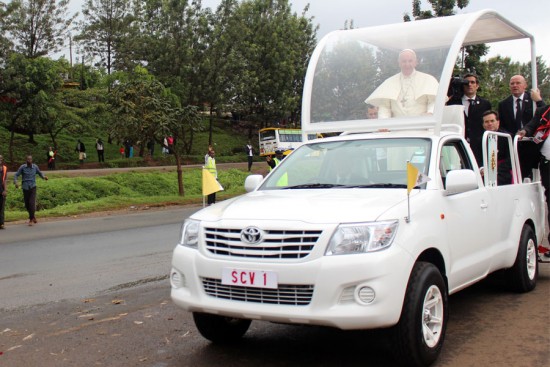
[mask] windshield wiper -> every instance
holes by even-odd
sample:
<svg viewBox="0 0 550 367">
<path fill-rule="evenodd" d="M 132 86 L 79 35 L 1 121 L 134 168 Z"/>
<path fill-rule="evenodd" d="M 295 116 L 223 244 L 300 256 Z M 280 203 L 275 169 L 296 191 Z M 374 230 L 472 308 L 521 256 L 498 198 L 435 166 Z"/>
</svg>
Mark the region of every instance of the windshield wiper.
<svg viewBox="0 0 550 367">
<path fill-rule="evenodd" d="M 350 185 L 346 185 L 342 187 L 344 188 L 407 188 L 407 185 L 405 184 L 382 183 L 381 183 L 376 183 L 372 184 L 366 184 Z"/>
<path fill-rule="evenodd" d="M 345 185 L 332 184 L 320 183 L 312 183 L 308 184 L 305 184 L 290 186 L 282 188 L 285 189 L 321 189 L 328 188 L 341 187 L 345 187 Z"/>
</svg>

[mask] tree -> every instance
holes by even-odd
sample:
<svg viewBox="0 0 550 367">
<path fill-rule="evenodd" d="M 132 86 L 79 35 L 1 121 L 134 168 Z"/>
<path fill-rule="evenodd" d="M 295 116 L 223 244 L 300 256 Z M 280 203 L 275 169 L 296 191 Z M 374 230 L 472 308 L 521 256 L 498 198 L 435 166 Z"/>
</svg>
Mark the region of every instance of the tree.
<svg viewBox="0 0 550 367">
<path fill-rule="evenodd" d="M 129 38 L 129 34 L 134 17 L 131 15 L 130 0 L 87 0 L 84 4 L 83 12 L 84 20 L 79 23 L 80 34 L 74 38 L 83 44 L 83 53 L 90 54 L 95 58 L 99 58 L 99 65 L 103 67 L 107 70 L 107 74 L 111 74 L 116 60 L 119 57 L 123 59 L 122 55 L 125 48 L 124 44 Z"/>
<path fill-rule="evenodd" d="M 366 106 L 364 102 L 366 95 L 370 95 L 374 90 L 377 84 L 375 79 L 377 74 L 377 69 L 372 49 L 362 46 L 359 42 L 347 41 L 335 44 L 331 47 L 324 50 L 320 57 L 316 71 L 314 88 L 312 92 L 312 121 L 350 120 L 366 118 Z M 344 65 L 341 60 L 346 60 L 345 68 L 340 66 Z"/>
<path fill-rule="evenodd" d="M 10 162 L 13 162 L 13 140 L 15 132 L 25 133 L 29 135 L 29 142 L 34 143 L 34 133 L 44 131 L 44 126 L 50 121 L 52 113 L 60 107 L 56 92 L 63 84 L 62 76 L 65 70 L 61 63 L 42 57 L 31 59 L 19 54 L 15 53 L 10 56 L 5 69 L 0 69 L 0 80 L 4 80 L 4 103 L 0 102 L 0 121 L 5 128 L 11 132 L 9 151 Z"/>
<path fill-rule="evenodd" d="M 17 9 L 11 12 L 5 20 L 8 25 L 8 33 L 10 38 L 15 45 L 15 50 L 28 58 L 35 58 L 58 52 L 63 44 L 67 33 L 73 21 L 78 14 L 69 16 L 67 11 L 69 0 L 31 0 L 26 1 L 18 0 L 14 0 L 13 5 Z"/>
<path fill-rule="evenodd" d="M 17 8 L 19 4 L 14 2 L 7 4 L 0 2 L 0 64 L 4 63 L 7 57 L 8 53 L 13 47 L 13 43 L 9 36 L 10 25 L 8 21 L 10 14 L 14 12 Z M 0 85 L 0 95 L 2 90 Z"/>
<path fill-rule="evenodd" d="M 109 103 L 114 116 L 111 128 L 112 135 L 120 141 L 129 139 L 135 142 L 145 142 L 153 139 L 159 143 L 163 141 L 164 136 L 170 135 L 174 137 L 173 151 L 177 166 L 179 194 L 184 196 L 182 166 L 182 157 L 188 150 L 192 143 L 194 131 L 200 127 L 200 119 L 195 107 L 189 106 L 181 108 L 179 104 L 179 99 L 168 89 L 145 69 L 137 66 L 135 70 L 130 76 L 127 82 L 120 83 L 111 91 Z"/>
<path fill-rule="evenodd" d="M 228 101 L 233 111 L 238 111 L 264 126 L 271 122 L 284 122 L 299 109 L 301 94 L 301 82 L 304 78 L 307 62 L 312 52 L 315 41 L 315 28 L 311 25 L 311 20 L 305 17 L 306 8 L 301 17 L 292 12 L 288 0 L 248 0 L 241 3 L 235 14 L 236 20 L 233 24 L 237 30 L 231 34 L 237 34 L 235 49 L 236 57 L 242 66 L 228 87 Z"/>
<path fill-rule="evenodd" d="M 141 7 L 136 7 L 136 18 L 140 19 L 138 43 L 135 58 L 142 61 L 153 74 L 167 87 L 179 97 L 182 105 L 198 105 L 201 99 L 204 82 L 203 78 L 204 70 L 203 64 L 204 52 L 207 46 L 205 42 L 205 36 L 209 29 L 205 12 L 201 8 L 201 2 L 195 0 L 190 4 L 186 1 L 166 1 L 149 0 L 142 2 Z"/>
<path fill-rule="evenodd" d="M 484 78 L 482 86 L 486 97 L 488 98 L 493 106 L 497 106 L 499 101 L 507 97 L 510 93 L 509 86 L 509 82 L 512 76 L 517 75 L 523 75 L 530 86 L 531 82 L 531 67 L 530 63 L 512 62 L 509 57 L 495 56 L 482 63 L 483 70 L 487 70 L 487 78 Z M 540 56 L 537 59 L 537 73 L 538 87 L 544 99 L 547 99 L 550 94 L 550 70 Z"/>
<path fill-rule="evenodd" d="M 235 39 L 237 27 L 231 25 L 235 20 L 235 12 L 238 5 L 237 0 L 222 0 L 215 13 L 205 13 L 212 30 L 206 34 L 208 47 L 205 51 L 204 64 L 205 72 L 203 76 L 205 81 L 204 96 L 205 100 L 209 105 L 209 145 L 211 145 L 213 140 L 213 116 L 214 112 L 222 103 L 229 94 L 228 88 L 234 75 L 238 74 L 239 59 L 234 51 L 235 47 Z"/>
</svg>

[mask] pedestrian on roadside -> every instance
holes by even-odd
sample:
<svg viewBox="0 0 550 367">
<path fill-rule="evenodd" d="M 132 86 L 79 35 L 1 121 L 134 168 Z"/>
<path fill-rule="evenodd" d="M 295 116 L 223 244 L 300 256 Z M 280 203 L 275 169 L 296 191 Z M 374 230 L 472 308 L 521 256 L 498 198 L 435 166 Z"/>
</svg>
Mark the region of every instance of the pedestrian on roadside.
<svg viewBox="0 0 550 367">
<path fill-rule="evenodd" d="M 96 141 L 96 147 L 98 158 L 98 162 L 104 162 L 104 144 L 100 138 L 99 137 Z"/>
<path fill-rule="evenodd" d="M 83 164 L 85 159 L 86 159 L 86 149 L 84 143 L 79 139 L 75 148 L 75 151 L 78 152 L 79 156 L 79 160 L 81 165 Z"/>
<path fill-rule="evenodd" d="M 250 172 L 253 163 L 254 149 L 249 140 L 248 143 L 245 148 L 246 156 L 247 154 L 248 164 L 248 172 Z"/>
<path fill-rule="evenodd" d="M 5 229 L 4 223 L 5 203 L 7 195 L 7 167 L 4 163 L 3 157 L 4 156 L 0 155 L 0 230 Z"/>
<path fill-rule="evenodd" d="M 20 166 L 14 176 L 14 184 L 17 189 L 18 187 L 18 177 L 22 175 L 22 185 L 25 207 L 28 213 L 29 217 L 28 225 L 31 226 L 37 223 L 35 215 L 36 207 L 36 176 L 39 176 L 46 181 L 49 178 L 42 173 L 37 165 L 32 163 L 32 156 L 28 155 L 26 159 L 26 163 Z"/>
<path fill-rule="evenodd" d="M 55 158 L 57 151 L 56 151 L 50 146 L 48 150 L 47 159 L 48 157 L 47 163 L 48 161 L 48 170 L 55 170 Z"/>
<path fill-rule="evenodd" d="M 148 147 L 150 157 L 153 158 L 154 153 L 155 141 L 152 139 L 150 139 L 147 144 L 147 149 Z"/>
<path fill-rule="evenodd" d="M 132 145 L 131 141 L 128 139 L 127 138 L 124 142 L 125 153 L 125 157 L 128 158 L 130 158 L 130 149 Z"/>
</svg>

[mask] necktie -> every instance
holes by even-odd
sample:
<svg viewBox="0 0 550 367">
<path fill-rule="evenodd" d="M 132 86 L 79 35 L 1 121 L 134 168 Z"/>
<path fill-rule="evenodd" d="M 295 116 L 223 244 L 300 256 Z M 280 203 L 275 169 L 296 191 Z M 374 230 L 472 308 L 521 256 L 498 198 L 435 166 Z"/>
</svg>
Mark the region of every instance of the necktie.
<svg viewBox="0 0 550 367">
<path fill-rule="evenodd" d="M 519 131 L 522 127 L 522 118 L 521 101 L 518 97 L 516 100 L 516 112 L 515 119 L 516 125 Z"/>
<path fill-rule="evenodd" d="M 469 117 L 470 115 L 470 111 L 472 107 L 474 104 L 475 100 L 470 98 L 469 100 L 468 98 L 469 103 L 467 116 Z"/>
</svg>

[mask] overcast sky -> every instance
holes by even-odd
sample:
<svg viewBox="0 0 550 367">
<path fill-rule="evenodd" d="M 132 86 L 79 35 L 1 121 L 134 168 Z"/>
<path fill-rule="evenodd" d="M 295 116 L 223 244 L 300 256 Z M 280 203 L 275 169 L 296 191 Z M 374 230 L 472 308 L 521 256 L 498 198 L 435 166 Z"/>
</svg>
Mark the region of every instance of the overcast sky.
<svg viewBox="0 0 550 367">
<path fill-rule="evenodd" d="M 306 5 L 311 4 L 307 14 L 314 17 L 314 24 L 319 24 L 318 40 L 332 30 L 342 29 L 346 20 L 353 19 L 355 28 L 402 22 L 404 13 L 412 11 L 412 0 L 290 0 L 295 11 L 300 14 Z M 467 13 L 485 9 L 491 9 L 496 11 L 506 18 L 534 36 L 536 45 L 536 54 L 541 55 L 548 65 L 550 61 L 550 24 L 548 18 L 550 11 L 550 0 L 471 0 L 467 8 L 458 12 Z M 510 44 L 501 43 L 493 45 L 490 56 L 497 54 L 505 54 L 517 61 L 527 62 L 530 58 L 530 51 L 527 42 L 520 43 L 516 42 L 513 46 L 514 52 L 510 52 Z M 201 0 L 204 7 L 208 6 L 215 9 L 219 4 L 220 0 Z M 423 10 L 431 9 L 427 0 L 422 0 Z"/>
<path fill-rule="evenodd" d="M 310 4 L 308 15 L 314 17 L 314 24 L 319 24 L 318 40 L 331 31 L 343 28 L 345 20 L 353 19 L 355 28 L 402 22 L 404 12 L 411 13 L 412 0 L 290 0 L 295 11 L 300 15 L 306 4 Z M 484 9 L 492 9 L 534 36 L 536 45 L 536 54 L 542 56 L 548 66 L 550 62 L 550 23 L 548 19 L 550 12 L 550 0 L 470 0 L 469 6 L 459 13 L 472 12 Z M 516 41 L 512 43 L 495 43 L 491 48 L 489 57 L 499 54 L 512 57 L 516 61 L 527 62 L 530 58 L 530 51 L 527 41 Z M 83 0 L 71 0 L 70 8 L 72 12 L 81 11 Z M 219 4 L 220 0 L 202 0 L 203 6 L 215 9 Z M 423 9 L 430 9 L 428 2 L 423 0 Z"/>
</svg>

